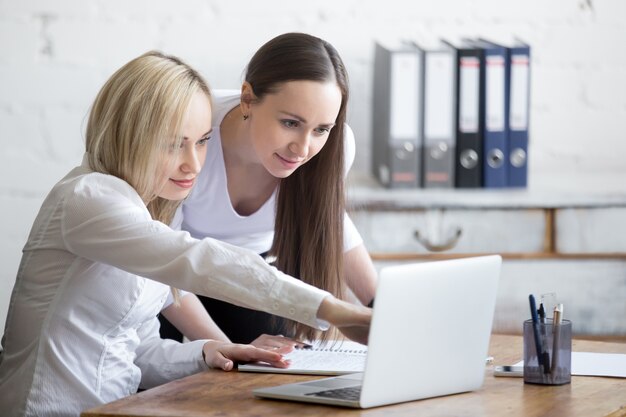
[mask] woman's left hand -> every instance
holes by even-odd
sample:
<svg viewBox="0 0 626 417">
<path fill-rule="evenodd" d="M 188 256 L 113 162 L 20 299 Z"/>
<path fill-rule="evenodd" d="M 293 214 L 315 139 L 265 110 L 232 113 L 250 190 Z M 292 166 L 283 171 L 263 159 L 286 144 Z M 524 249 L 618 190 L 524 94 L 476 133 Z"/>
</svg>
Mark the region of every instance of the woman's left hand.
<svg viewBox="0 0 626 417">
<path fill-rule="evenodd" d="M 233 370 L 235 362 L 253 362 L 258 361 L 265 362 L 275 367 L 282 368 L 286 368 L 290 365 L 289 361 L 284 359 L 281 353 L 259 348 L 252 345 L 237 344 L 219 341 L 207 341 L 203 347 L 203 354 L 205 362 L 210 368 L 218 368 L 227 371 Z"/>
<path fill-rule="evenodd" d="M 280 335 L 274 335 L 262 334 L 250 343 L 253 346 L 267 350 L 275 351 L 279 353 L 284 354 L 291 352 L 295 348 L 303 348 L 309 346 L 308 344 Z"/>
</svg>

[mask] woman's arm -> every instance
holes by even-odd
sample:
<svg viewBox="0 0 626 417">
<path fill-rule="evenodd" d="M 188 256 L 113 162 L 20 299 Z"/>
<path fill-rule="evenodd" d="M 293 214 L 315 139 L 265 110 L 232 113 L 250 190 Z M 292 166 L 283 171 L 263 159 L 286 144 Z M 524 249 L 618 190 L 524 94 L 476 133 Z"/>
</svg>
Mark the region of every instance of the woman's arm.
<svg viewBox="0 0 626 417">
<path fill-rule="evenodd" d="M 196 295 L 187 292 L 182 298 L 179 305 L 172 304 L 161 311 L 162 314 L 186 337 L 191 341 L 203 339 L 210 339 L 216 341 L 231 342 L 225 334 L 217 325 L 210 316 Z"/>
<path fill-rule="evenodd" d="M 249 345 L 234 344 L 229 342 L 210 340 L 199 340 L 182 344 L 176 341 L 160 338 L 158 329 L 160 324 L 155 316 L 154 318 L 142 324 L 137 330 L 140 342 L 136 350 L 135 364 L 141 369 L 141 388 L 149 388 L 192 374 L 199 372 L 209 367 L 229 371 L 233 369 L 236 362 L 260 361 L 266 362 L 275 367 L 284 368 L 290 364 L 281 356 L 289 351 L 284 349 L 262 349 Z"/>
<path fill-rule="evenodd" d="M 346 302 L 330 295 L 323 300 L 317 313 L 318 318 L 329 322 L 336 326 L 346 337 L 362 344 L 367 344 L 371 319 L 372 310 L 366 307 Z"/>
<path fill-rule="evenodd" d="M 258 348 L 251 345 L 236 344 L 218 341 L 207 341 L 203 347 L 203 357 L 206 364 L 212 368 L 218 368 L 227 371 L 231 371 L 234 367 L 234 362 L 253 362 L 260 361 L 269 363 L 272 366 L 280 368 L 288 368 L 290 361 L 283 359 L 282 354 L 288 352 L 277 350 L 272 351 Z"/>
<path fill-rule="evenodd" d="M 344 248 L 349 249 L 344 254 L 344 275 L 346 283 L 361 303 L 368 306 L 374 298 L 377 280 L 377 273 L 360 235 L 354 224 L 347 214 L 344 214 Z M 347 123 L 344 127 L 344 156 L 345 154 L 344 167 L 345 171 L 344 178 L 347 177 L 355 158 L 356 151 L 355 138 L 352 130 Z"/>
<path fill-rule="evenodd" d="M 349 287 L 361 303 L 368 306 L 375 296 L 377 280 L 377 273 L 370 257 L 364 245 L 361 244 L 344 253 L 344 274 L 347 286 Z"/>
<path fill-rule="evenodd" d="M 84 258 L 116 267 L 129 273 L 158 281 L 176 288 L 215 298 L 241 306 L 260 310 L 304 323 L 323 330 L 326 326 L 317 319 L 316 314 L 322 301 L 328 293 L 282 273 L 266 263 L 264 259 L 254 252 L 211 239 L 195 240 L 187 232 L 175 231 L 162 223 L 153 220 L 135 190 L 119 179 L 99 174 L 90 174 L 79 180 L 63 205 L 63 225 L 62 229 L 64 249 Z"/>
<path fill-rule="evenodd" d="M 217 325 L 208 313 L 196 295 L 187 292 L 182 298 L 179 305 L 171 304 L 160 312 L 186 337 L 191 341 L 207 339 L 217 342 L 231 342 L 225 334 Z M 263 334 L 250 343 L 252 345 L 258 348 L 269 350 L 275 350 L 281 353 L 289 353 L 295 346 L 303 347 L 304 343 L 279 335 L 271 335 Z"/>
</svg>

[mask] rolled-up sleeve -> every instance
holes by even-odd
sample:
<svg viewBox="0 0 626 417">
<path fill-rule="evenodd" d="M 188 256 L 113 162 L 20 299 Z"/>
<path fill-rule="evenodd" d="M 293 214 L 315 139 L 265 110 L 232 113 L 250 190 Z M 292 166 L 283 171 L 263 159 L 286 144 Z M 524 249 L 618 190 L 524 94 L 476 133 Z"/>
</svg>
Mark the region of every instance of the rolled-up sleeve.
<svg viewBox="0 0 626 417">
<path fill-rule="evenodd" d="M 84 178 L 78 181 L 72 193 L 64 199 L 62 232 L 65 244 L 70 251 L 87 259 L 108 264 L 136 275 L 155 280 L 180 289 L 218 299 L 240 306 L 259 310 L 295 320 L 319 329 L 326 329 L 328 324 L 317 319 L 317 311 L 322 301 L 329 293 L 282 273 L 268 264 L 254 252 L 209 238 L 201 240 L 193 239 L 186 231 L 176 231 L 164 224 L 152 219 L 147 209 L 133 188 L 118 178 L 102 174 L 92 173 L 85 177 L 98 176 L 97 180 Z"/>
</svg>

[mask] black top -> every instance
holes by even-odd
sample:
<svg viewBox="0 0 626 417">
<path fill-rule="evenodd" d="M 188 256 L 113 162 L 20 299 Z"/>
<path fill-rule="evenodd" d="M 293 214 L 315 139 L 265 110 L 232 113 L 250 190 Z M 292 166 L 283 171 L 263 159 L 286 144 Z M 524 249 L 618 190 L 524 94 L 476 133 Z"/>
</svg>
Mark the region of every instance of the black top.
<svg viewBox="0 0 626 417">
<path fill-rule="evenodd" d="M 281 334 L 285 335 L 283 328 L 284 320 L 280 317 L 272 315 L 267 313 L 241 307 L 222 301 L 202 296 L 198 297 L 207 310 L 209 314 L 222 331 L 226 334 L 233 343 L 240 343 L 247 344 L 251 342 L 259 336 L 264 333 L 272 335 Z M 160 333 L 162 338 L 172 339 L 182 341 L 182 334 L 166 319 L 160 314 L 159 319 L 161 323 Z"/>
<path fill-rule="evenodd" d="M 207 310 L 209 314 L 220 328 L 229 338 L 234 343 L 240 343 L 247 344 L 251 342 L 259 336 L 263 334 L 275 335 L 280 334 L 288 336 L 284 328 L 285 320 L 281 317 L 262 312 L 241 307 L 222 301 L 202 296 L 198 297 Z M 162 338 L 172 339 L 182 341 L 182 334 L 166 319 L 161 315 L 158 316 L 161 323 L 160 333 Z M 371 308 L 374 304 L 374 298 L 367 306 Z"/>
<path fill-rule="evenodd" d="M 248 344 L 258 337 L 263 334 L 275 335 L 280 334 L 287 336 L 285 328 L 285 319 L 268 313 L 241 307 L 226 302 L 199 295 L 198 297 L 205 308 L 217 325 L 228 337 L 234 343 Z M 163 316 L 159 314 L 159 320 L 161 324 L 160 331 L 161 338 L 177 340 L 182 342 L 183 336 L 181 332 L 177 329 Z M 259 256 L 265 257 L 268 254 L 264 253 Z"/>
<path fill-rule="evenodd" d="M 274 335 L 281 334 L 288 337 L 293 335 L 288 334 L 285 328 L 286 320 L 281 317 L 267 313 L 241 307 L 226 302 L 199 295 L 198 297 L 210 315 L 218 326 L 228 337 L 234 343 L 248 344 L 261 335 L 264 334 Z M 159 314 L 159 319 L 161 323 L 160 332 L 161 337 L 167 339 L 173 339 L 182 342 L 183 337 L 181 332 L 177 329 L 163 316 Z M 368 307 L 373 307 L 374 299 L 368 305 Z"/>
</svg>

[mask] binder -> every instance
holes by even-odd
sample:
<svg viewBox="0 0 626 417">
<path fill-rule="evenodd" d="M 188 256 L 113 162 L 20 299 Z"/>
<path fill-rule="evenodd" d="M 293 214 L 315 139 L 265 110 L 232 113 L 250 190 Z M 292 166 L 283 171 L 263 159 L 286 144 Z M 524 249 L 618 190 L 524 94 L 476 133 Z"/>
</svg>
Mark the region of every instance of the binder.
<svg viewBox="0 0 626 417">
<path fill-rule="evenodd" d="M 455 188 L 482 188 L 483 149 L 482 142 L 480 95 L 481 87 L 481 76 L 483 55 L 483 50 L 474 46 L 463 40 L 446 40 L 445 42 L 456 50 L 456 61 L 457 73 L 455 95 L 455 132 L 456 136 L 455 163 Z"/>
<path fill-rule="evenodd" d="M 526 187 L 528 174 L 528 144 L 529 138 L 528 134 L 530 91 L 530 46 L 517 39 L 508 49 L 509 54 L 510 84 L 510 100 L 508 121 L 509 127 L 508 183 L 508 187 Z"/>
<path fill-rule="evenodd" d="M 422 78 L 423 60 L 419 52 L 410 43 L 384 44 L 378 41 L 375 46 L 374 61 L 372 121 L 373 142 L 372 165 L 373 174 L 384 185 L 390 188 L 414 188 L 420 185 L 422 141 L 421 117 L 422 113 Z"/>
<path fill-rule="evenodd" d="M 506 68 L 508 52 L 506 48 L 481 39 L 471 41 L 473 45 L 482 49 L 484 54 L 481 64 L 482 69 L 481 92 L 481 123 L 483 142 L 483 187 L 488 188 L 506 187 L 508 183 L 506 154 L 508 156 L 508 122 L 507 118 L 508 96 L 508 72 Z"/>
<path fill-rule="evenodd" d="M 422 135 L 423 141 L 422 166 L 423 167 L 422 184 L 424 188 L 454 188 L 455 126 L 455 97 L 456 75 L 455 50 L 449 45 L 440 41 L 432 44 L 414 43 L 415 47 L 420 50 L 424 61 L 423 70 L 424 74 L 423 95 Z"/>
</svg>

